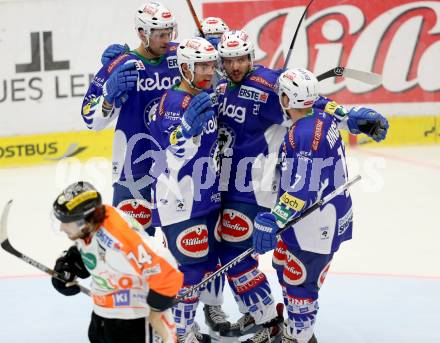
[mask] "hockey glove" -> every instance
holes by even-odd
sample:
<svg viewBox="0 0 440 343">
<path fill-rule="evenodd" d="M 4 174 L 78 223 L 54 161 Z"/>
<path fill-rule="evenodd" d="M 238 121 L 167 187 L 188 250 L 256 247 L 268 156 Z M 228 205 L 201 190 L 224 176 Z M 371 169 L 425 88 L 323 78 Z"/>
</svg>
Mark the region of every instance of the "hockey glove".
<svg viewBox="0 0 440 343">
<path fill-rule="evenodd" d="M 199 135 L 202 132 L 204 124 L 211 118 L 214 116 L 214 112 L 211 108 L 212 106 L 212 102 L 210 96 L 206 92 L 202 92 L 196 96 L 192 99 L 187 110 L 183 115 L 181 123 L 182 133 L 183 137 L 188 138 Z"/>
<path fill-rule="evenodd" d="M 349 111 L 348 115 L 349 117 L 347 123 L 349 129 L 351 133 L 356 134 L 363 133 L 370 137 L 377 142 L 383 141 L 386 137 L 389 124 L 387 120 L 384 116 L 377 112 L 371 109 L 363 107 L 354 107 Z"/>
<path fill-rule="evenodd" d="M 264 253 L 274 249 L 276 247 L 277 241 L 276 235 L 279 228 L 276 222 L 276 218 L 273 214 L 266 212 L 257 214 L 254 222 L 253 245 L 256 252 L 260 254 L 264 254 Z"/>
<path fill-rule="evenodd" d="M 103 89 L 103 94 L 104 98 L 107 102 L 111 104 L 115 103 L 116 107 L 120 107 L 120 105 L 128 98 L 127 92 L 135 88 L 138 77 L 138 72 L 134 62 L 130 61 L 128 63 L 118 66 L 114 72 L 110 76 L 104 84 Z"/>
<path fill-rule="evenodd" d="M 112 44 L 106 48 L 101 57 L 101 62 L 103 66 L 107 64 L 116 57 L 130 50 L 128 45 L 127 44 L 123 45 L 119 44 Z"/>
<path fill-rule="evenodd" d="M 85 267 L 78 250 L 75 245 L 73 246 L 59 258 L 57 259 L 55 264 L 54 271 L 62 275 L 66 282 L 57 279 L 52 277 L 52 284 L 56 290 L 62 294 L 67 296 L 71 296 L 76 294 L 80 292 L 80 287 L 76 284 L 75 279 L 78 276 L 82 278 L 86 278 L 90 275 Z"/>
</svg>

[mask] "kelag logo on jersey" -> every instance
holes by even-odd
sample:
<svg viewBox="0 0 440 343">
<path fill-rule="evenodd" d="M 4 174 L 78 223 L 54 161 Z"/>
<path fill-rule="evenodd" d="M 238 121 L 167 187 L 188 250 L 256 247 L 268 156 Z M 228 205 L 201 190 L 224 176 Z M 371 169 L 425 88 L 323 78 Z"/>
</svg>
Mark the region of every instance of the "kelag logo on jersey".
<svg viewBox="0 0 440 343">
<path fill-rule="evenodd" d="M 137 83 L 137 91 L 142 91 L 163 90 L 170 89 L 171 87 L 180 82 L 181 78 L 180 76 L 175 76 L 174 78 L 168 77 L 170 76 L 161 77 L 158 72 L 153 72 L 154 78 L 138 78 Z"/>
<path fill-rule="evenodd" d="M 266 103 L 269 95 L 268 93 L 257 89 L 256 88 L 242 85 L 239 90 L 238 97 L 241 98 L 255 101 L 256 102 Z"/>
<path fill-rule="evenodd" d="M 229 117 L 232 118 L 239 123 L 243 123 L 245 119 L 246 113 L 246 108 L 244 107 L 238 106 L 231 104 L 227 104 L 228 99 L 224 97 L 224 101 L 221 103 L 219 105 L 218 111 L 219 115 L 224 115 Z"/>
</svg>

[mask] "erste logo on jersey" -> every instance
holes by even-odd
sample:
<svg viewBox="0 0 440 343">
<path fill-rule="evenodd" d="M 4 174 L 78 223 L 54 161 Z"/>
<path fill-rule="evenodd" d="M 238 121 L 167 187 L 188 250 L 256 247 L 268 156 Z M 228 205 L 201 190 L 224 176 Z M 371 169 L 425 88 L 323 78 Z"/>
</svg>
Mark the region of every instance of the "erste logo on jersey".
<svg viewBox="0 0 440 343">
<path fill-rule="evenodd" d="M 191 257 L 196 258 L 203 257 L 207 255 L 209 251 L 208 236 L 208 230 L 205 224 L 201 224 L 186 229 L 178 235 L 177 240 L 177 247 L 180 252 L 185 255 Z"/>
<path fill-rule="evenodd" d="M 222 217 L 222 221 L 221 238 L 226 241 L 231 242 L 239 242 L 243 241 L 247 239 L 252 235 L 253 229 L 253 225 L 251 220 L 244 214 L 236 210 L 232 209 L 224 209 Z"/>
<path fill-rule="evenodd" d="M 171 69 L 178 68 L 177 57 L 178 56 L 171 56 L 167 57 L 167 64 L 169 69 Z"/>
<path fill-rule="evenodd" d="M 283 271 L 283 278 L 286 283 L 293 286 L 302 284 L 306 280 L 307 274 L 306 269 L 303 263 L 295 256 L 290 252 L 286 250 L 286 262 L 287 262 Z"/>
<path fill-rule="evenodd" d="M 256 88 L 243 85 L 242 85 L 239 90 L 238 95 L 239 98 L 241 98 L 255 101 L 256 102 L 266 103 L 269 96 L 269 94 Z"/>
<path fill-rule="evenodd" d="M 148 228 L 151 224 L 152 216 L 150 206 L 146 201 L 139 200 L 133 199 L 129 199 L 122 201 L 118 204 L 117 208 L 126 213 L 137 220 L 144 228 Z"/>
</svg>

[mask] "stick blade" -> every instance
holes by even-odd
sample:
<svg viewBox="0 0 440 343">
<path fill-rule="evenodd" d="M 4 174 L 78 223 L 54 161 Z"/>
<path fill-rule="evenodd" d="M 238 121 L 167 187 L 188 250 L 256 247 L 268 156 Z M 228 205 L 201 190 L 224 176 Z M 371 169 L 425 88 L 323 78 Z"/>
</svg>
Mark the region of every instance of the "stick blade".
<svg viewBox="0 0 440 343">
<path fill-rule="evenodd" d="M 357 80 L 368 84 L 377 86 L 381 84 L 382 84 L 382 75 L 375 73 L 362 71 L 360 70 L 356 70 L 348 68 L 344 68 L 343 75 L 348 78 L 356 79 Z"/>
<path fill-rule="evenodd" d="M 7 224 L 10 208 L 12 205 L 13 201 L 11 198 L 6 204 L 3 209 L 0 221 L 0 242 L 1 244 L 8 239 L 7 232 Z"/>
</svg>

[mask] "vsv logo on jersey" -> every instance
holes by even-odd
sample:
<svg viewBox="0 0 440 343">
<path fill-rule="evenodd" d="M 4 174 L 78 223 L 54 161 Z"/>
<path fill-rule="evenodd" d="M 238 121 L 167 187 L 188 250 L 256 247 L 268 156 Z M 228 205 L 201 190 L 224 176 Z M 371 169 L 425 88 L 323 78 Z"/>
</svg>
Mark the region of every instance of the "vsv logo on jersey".
<svg viewBox="0 0 440 343">
<path fill-rule="evenodd" d="M 269 94 L 260 90 L 256 88 L 242 85 L 239 90 L 238 95 L 239 98 L 241 98 L 255 101 L 256 102 L 266 103 L 269 96 Z"/>
<path fill-rule="evenodd" d="M 159 73 L 158 72 L 154 72 L 154 78 L 139 78 L 137 81 L 137 91 L 143 91 L 160 90 L 169 89 L 176 84 L 181 80 L 180 76 L 176 76 L 173 78 L 166 76 L 168 77 L 160 77 Z"/>
<path fill-rule="evenodd" d="M 244 107 L 236 106 L 231 104 L 227 105 L 227 97 L 226 99 L 225 97 L 223 102 L 219 104 L 219 108 L 218 111 L 219 115 L 224 115 L 234 119 L 236 121 L 240 124 L 244 122 L 246 114 L 246 108 Z"/>
<path fill-rule="evenodd" d="M 206 225 L 197 225 L 186 229 L 179 234 L 176 241 L 178 250 L 183 254 L 190 257 L 197 258 L 202 257 L 207 255 L 209 251 L 208 236 L 208 230 Z"/>
</svg>

